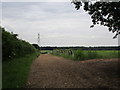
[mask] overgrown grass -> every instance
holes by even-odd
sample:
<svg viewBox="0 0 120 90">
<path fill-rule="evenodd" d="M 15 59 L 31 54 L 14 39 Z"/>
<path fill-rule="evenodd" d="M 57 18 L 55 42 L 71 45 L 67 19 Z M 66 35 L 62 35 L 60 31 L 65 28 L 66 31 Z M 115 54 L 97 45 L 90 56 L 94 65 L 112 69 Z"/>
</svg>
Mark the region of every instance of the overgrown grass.
<svg viewBox="0 0 120 90">
<path fill-rule="evenodd" d="M 35 53 L 26 55 L 26 56 L 20 58 L 19 56 L 19 58 L 15 58 L 11 60 L 4 61 L 2 65 L 2 84 L 3 86 L 1 87 L 6 88 L 20 88 L 24 87 L 25 83 L 26 83 L 30 68 L 31 65 L 33 60 L 39 55 L 39 52 L 37 52 Z"/>
<path fill-rule="evenodd" d="M 120 54 L 119 56 L 120 52 L 120 51 L 116 50 L 55 50 L 51 53 L 54 55 L 60 56 L 70 59 L 75 60 L 79 60 L 77 61 L 82 60 L 97 59 L 107 59 L 116 58 L 120 58 Z M 73 53 L 70 53 L 71 52 Z"/>
<path fill-rule="evenodd" d="M 74 59 L 75 60 L 82 60 L 95 59 L 107 59 L 116 58 L 120 58 L 119 54 L 120 52 L 116 50 L 95 50 L 97 51 L 91 50 L 77 50 L 76 52 L 75 50 Z"/>
</svg>

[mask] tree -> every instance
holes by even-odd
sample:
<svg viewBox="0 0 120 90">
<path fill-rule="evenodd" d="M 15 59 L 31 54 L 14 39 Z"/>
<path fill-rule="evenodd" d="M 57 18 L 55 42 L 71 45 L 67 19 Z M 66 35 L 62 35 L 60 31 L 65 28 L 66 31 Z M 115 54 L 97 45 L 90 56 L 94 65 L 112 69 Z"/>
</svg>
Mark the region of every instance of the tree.
<svg viewBox="0 0 120 90">
<path fill-rule="evenodd" d="M 38 44 L 32 44 L 36 49 L 40 50 L 40 48 Z"/>
<path fill-rule="evenodd" d="M 98 2 L 94 2 L 93 4 L 92 0 L 90 1 L 77 0 L 73 0 L 72 3 L 74 3 L 76 9 L 79 10 L 82 5 L 83 5 L 85 11 L 88 12 L 89 15 L 91 15 L 91 20 L 92 18 L 93 25 L 89 26 L 92 27 L 90 28 L 94 27 L 94 25 L 99 24 L 105 26 L 107 26 L 109 31 L 113 32 L 111 33 L 116 33 L 114 37 L 112 38 L 117 38 L 117 37 L 120 33 L 120 1 L 118 0 L 118 2 L 112 2 L 108 0 L 108 2 L 103 2 L 103 0 Z"/>
</svg>

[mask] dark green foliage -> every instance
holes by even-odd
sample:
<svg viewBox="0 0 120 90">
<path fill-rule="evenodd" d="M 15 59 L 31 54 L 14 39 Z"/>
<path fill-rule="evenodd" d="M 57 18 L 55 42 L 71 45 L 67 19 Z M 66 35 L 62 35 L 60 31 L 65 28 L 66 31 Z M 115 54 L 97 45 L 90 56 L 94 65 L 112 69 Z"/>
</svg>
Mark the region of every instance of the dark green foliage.
<svg viewBox="0 0 120 90">
<path fill-rule="evenodd" d="M 36 49 L 40 50 L 40 48 L 38 44 L 32 44 Z"/>
<path fill-rule="evenodd" d="M 1 29 L 0 30 L 2 30 L 2 59 L 3 61 L 8 59 L 12 59 L 12 58 L 21 56 L 35 52 L 35 49 L 32 45 L 25 41 L 18 39 L 16 35 L 13 34 L 6 31 L 5 30 L 5 29 L 0 27 Z"/>
<path fill-rule="evenodd" d="M 84 59 L 85 57 L 84 56 L 84 52 L 82 50 L 78 50 L 76 51 L 74 56 L 76 60 Z"/>
<path fill-rule="evenodd" d="M 82 1 L 84 0 L 78 1 L 80 0 L 73 0 L 72 4 L 73 3 L 75 4 L 75 8 L 78 10 L 82 4 L 83 3 L 84 3 L 84 9 L 87 13 L 88 12 L 89 15 L 91 15 L 91 20 L 92 18 L 93 25 L 91 25 L 91 27 L 94 27 L 94 25 L 99 24 L 105 26 L 107 26 L 109 30 L 110 31 L 114 33 L 116 33 L 114 37 L 112 38 L 116 38 L 118 35 L 119 33 L 120 35 L 120 1 L 118 2 L 101 2 L 103 1 L 99 2 L 91 3 L 93 1 L 91 0 L 88 2 L 84 2 Z"/>
</svg>

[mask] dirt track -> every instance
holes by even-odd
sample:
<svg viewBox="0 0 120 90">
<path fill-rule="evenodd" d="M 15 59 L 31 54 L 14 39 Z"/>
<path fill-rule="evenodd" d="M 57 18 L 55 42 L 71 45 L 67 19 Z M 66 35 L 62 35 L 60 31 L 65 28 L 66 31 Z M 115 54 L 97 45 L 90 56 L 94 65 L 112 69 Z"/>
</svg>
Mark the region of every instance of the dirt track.
<svg viewBox="0 0 120 90">
<path fill-rule="evenodd" d="M 61 57 L 54 56 L 47 54 L 42 54 L 35 60 L 34 61 L 31 67 L 31 71 L 30 71 L 28 80 L 26 86 L 28 88 L 119 88 L 118 83 L 120 84 L 120 80 L 118 72 L 118 59 L 107 59 L 103 60 L 101 59 L 97 60 L 79 61 L 74 61 L 65 59 Z"/>
</svg>

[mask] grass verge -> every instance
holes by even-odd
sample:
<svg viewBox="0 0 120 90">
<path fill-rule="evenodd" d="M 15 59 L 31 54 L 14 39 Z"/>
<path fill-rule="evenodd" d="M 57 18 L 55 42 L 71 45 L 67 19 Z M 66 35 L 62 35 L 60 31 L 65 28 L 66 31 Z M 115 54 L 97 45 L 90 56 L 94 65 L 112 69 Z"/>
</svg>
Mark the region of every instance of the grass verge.
<svg viewBox="0 0 120 90">
<path fill-rule="evenodd" d="M 33 60 L 39 55 L 39 52 L 35 52 L 37 53 L 30 54 L 23 57 L 15 58 L 11 60 L 6 61 L 2 63 L 2 88 L 20 88 L 24 87 L 25 84 L 27 80 L 30 68 L 31 65 Z"/>
<path fill-rule="evenodd" d="M 92 59 L 109 59 L 116 58 L 120 58 L 120 51 L 116 50 L 71 50 L 72 52 L 72 54 L 70 54 L 70 51 L 66 50 L 63 51 L 59 50 L 55 50 L 51 53 L 54 55 L 58 56 L 62 56 L 62 57 L 77 61 L 87 60 Z"/>
</svg>

